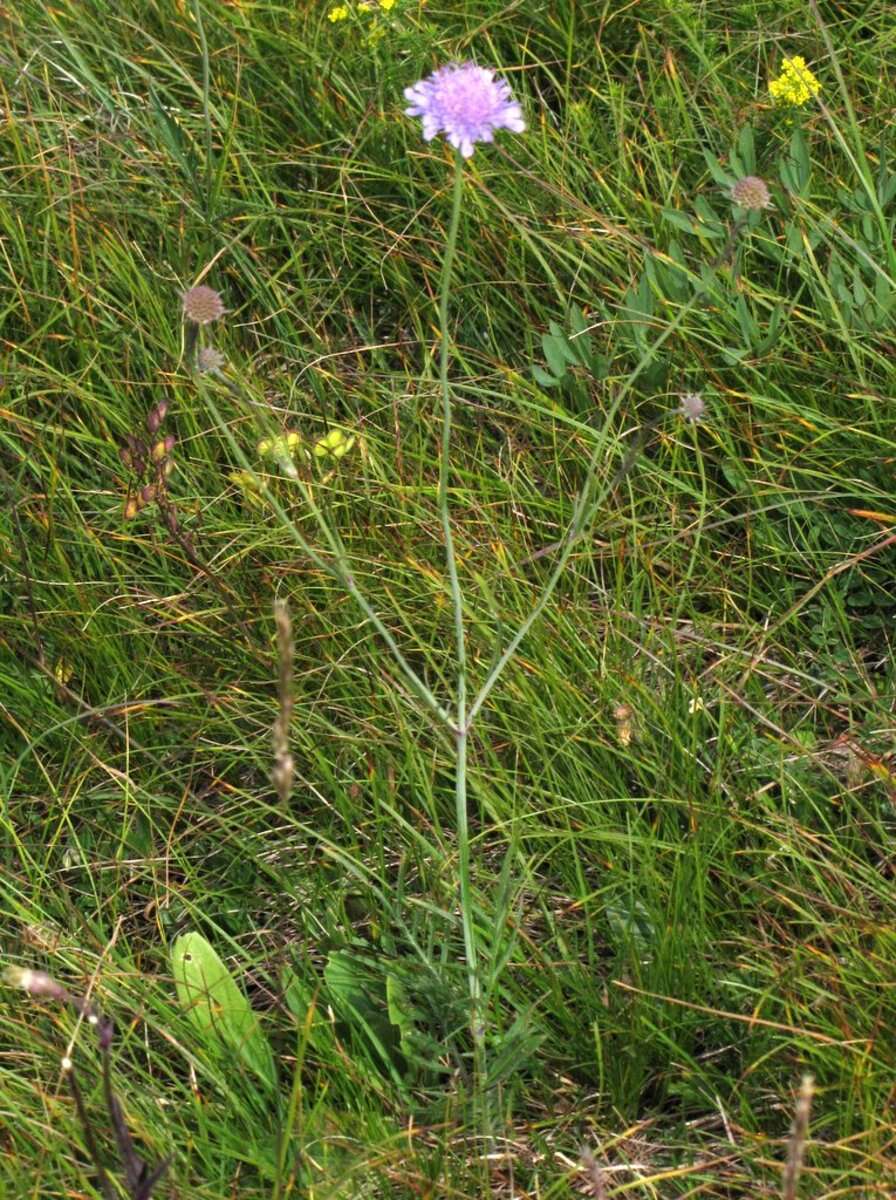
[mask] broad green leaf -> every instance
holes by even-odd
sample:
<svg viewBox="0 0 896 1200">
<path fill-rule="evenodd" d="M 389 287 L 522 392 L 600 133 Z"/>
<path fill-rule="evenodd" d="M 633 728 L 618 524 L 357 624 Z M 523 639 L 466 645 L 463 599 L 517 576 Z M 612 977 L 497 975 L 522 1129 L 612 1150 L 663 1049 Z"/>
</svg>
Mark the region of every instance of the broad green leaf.
<svg viewBox="0 0 896 1200">
<path fill-rule="evenodd" d="M 718 158 L 705 149 L 704 156 L 709 171 L 716 183 L 723 187 L 729 188 L 734 185 L 735 180 L 731 173 L 726 171 L 722 166 Z"/>
<path fill-rule="evenodd" d="M 398 1030 L 402 1052 L 408 1058 L 412 1057 L 411 1039 L 415 1028 L 413 1017 L 413 1008 L 403 981 L 394 973 L 386 973 L 386 992 L 388 1016 L 391 1023 Z"/>
<path fill-rule="evenodd" d="M 695 210 L 699 218 L 699 223 L 696 230 L 701 236 L 713 238 L 722 238 L 728 235 L 724 225 L 720 220 L 704 196 L 698 196 L 694 202 Z"/>
<path fill-rule="evenodd" d="M 570 365 L 578 365 L 580 360 L 575 350 L 571 347 L 563 330 L 557 322 L 551 321 L 549 325 L 550 334 L 558 340 L 560 352 Z"/>
<path fill-rule="evenodd" d="M 569 340 L 569 345 L 581 364 L 590 369 L 593 352 L 593 339 L 589 331 L 583 311 L 578 306 L 573 306 L 570 310 L 570 327 L 573 336 Z"/>
<path fill-rule="evenodd" d="M 787 154 L 779 160 L 779 175 L 783 184 L 789 191 L 799 194 L 804 192 L 808 184 L 811 168 L 808 145 L 804 132 L 800 129 L 796 129 L 792 135 Z"/>
<path fill-rule="evenodd" d="M 232 1051 L 270 1088 L 276 1087 L 276 1071 L 272 1052 L 258 1019 L 248 1000 L 212 946 L 198 932 L 188 932 L 176 939 L 171 950 L 172 971 L 178 999 L 210 1047 L 219 1042 Z"/>
<path fill-rule="evenodd" d="M 533 364 L 531 368 L 533 377 L 538 384 L 544 388 L 550 388 L 558 386 L 563 380 L 550 374 L 537 364 Z"/>
<path fill-rule="evenodd" d="M 370 969 L 360 958 L 343 949 L 329 953 L 324 972 L 328 998 L 338 1017 L 371 1046 L 380 1061 L 399 1082 L 401 1078 L 397 1071 L 396 1057 L 398 1038 L 389 1018 L 385 985 L 381 977 Z"/>
<path fill-rule="evenodd" d="M 561 380 L 565 374 L 569 363 L 565 350 L 565 339 L 552 334 L 545 334 L 542 338 L 542 346 L 547 366 L 552 375 Z"/>
<path fill-rule="evenodd" d="M 670 208 L 662 208 L 662 215 L 664 220 L 675 227 L 693 235 L 697 235 L 701 232 L 698 225 L 691 216 L 679 210 Z"/>
<path fill-rule="evenodd" d="M 755 143 L 752 125 L 745 125 L 739 133 L 737 141 L 737 149 L 745 174 L 754 174 L 756 167 Z"/>
</svg>

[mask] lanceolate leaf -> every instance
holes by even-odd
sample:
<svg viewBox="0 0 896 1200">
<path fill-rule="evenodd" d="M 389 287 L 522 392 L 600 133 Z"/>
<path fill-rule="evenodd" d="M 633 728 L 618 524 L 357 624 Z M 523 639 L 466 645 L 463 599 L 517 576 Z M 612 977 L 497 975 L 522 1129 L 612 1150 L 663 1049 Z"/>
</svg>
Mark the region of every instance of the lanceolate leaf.
<svg viewBox="0 0 896 1200">
<path fill-rule="evenodd" d="M 178 999 L 210 1046 L 220 1043 L 233 1052 L 263 1081 L 272 1088 L 276 1086 L 276 1073 L 272 1051 L 248 1000 L 212 946 L 197 932 L 189 932 L 178 938 L 171 949 L 172 968 Z"/>
</svg>

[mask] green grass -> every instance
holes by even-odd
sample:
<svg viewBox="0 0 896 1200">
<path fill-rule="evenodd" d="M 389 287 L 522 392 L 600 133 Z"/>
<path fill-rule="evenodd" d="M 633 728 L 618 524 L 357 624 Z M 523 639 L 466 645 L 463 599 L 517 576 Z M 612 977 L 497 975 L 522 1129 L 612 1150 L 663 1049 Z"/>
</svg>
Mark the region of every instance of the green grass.
<svg viewBox="0 0 896 1200">
<path fill-rule="evenodd" d="M 388 35 L 371 47 L 358 20 L 328 22 L 326 3 L 201 0 L 209 89 L 194 6 L 185 0 L 24 0 L 0 13 L 2 377 L 0 396 L 0 904 L 4 963 L 46 970 L 115 1018 L 114 1077 L 141 1155 L 174 1158 L 165 1196 L 572 1197 L 584 1188 L 579 1153 L 591 1147 L 611 1197 L 777 1197 L 796 1092 L 806 1072 L 816 1080 L 802 1196 L 887 1197 L 896 1191 L 896 954 L 893 585 L 896 462 L 892 122 L 896 29 L 888 3 L 524 1 L 398 0 Z M 602 504 L 545 610 L 485 704 L 469 738 L 470 897 L 461 913 L 453 746 L 414 697 L 386 645 L 336 578 L 313 507 L 340 538 L 355 581 L 426 686 L 447 706 L 456 684 L 451 604 L 439 518 L 438 284 L 451 201 L 451 155 L 401 115 L 401 89 L 442 61 L 467 55 L 502 67 L 525 106 L 530 130 L 477 151 L 467 171 L 450 307 L 454 417 L 449 495 L 464 603 L 471 696 L 543 591 L 594 453 Z M 0 999 L 0 1194 L 36 1198 L 99 1195 L 60 1061 L 69 1044 L 104 1153 L 114 1163 L 92 1039 L 71 1013 L 4 987 Z M 208 938 L 249 997 L 276 1058 L 275 1086 L 184 1009 L 172 978 L 171 943 L 188 929 Z M 172 535 L 155 502 L 124 518 L 132 477 L 118 453 L 164 397 L 177 468 L 168 485 L 182 531 Z M 271 785 L 272 730 L 278 711 L 274 598 L 288 602 L 294 632 L 293 790 L 285 805 Z M 213 336 L 229 360 L 224 376 L 196 376 L 185 357 L 179 293 L 201 278 L 222 292 L 229 312 Z M 732 259 L 714 268 L 734 218 L 722 179 L 736 147 L 772 185 L 775 206 L 739 235 Z M 569 333 L 572 309 L 584 312 L 596 361 L 548 389 L 533 379 L 551 321 Z M 346 457 L 284 475 L 257 442 L 296 429 L 309 444 L 336 426 L 358 439 Z M 802 54 L 823 83 L 821 100 L 789 118 L 768 106 L 767 82 L 786 54 Z M 463 916 L 479 946 L 485 1029 L 483 1055 L 473 1054 Z M 702 392 L 707 416 L 694 426 L 674 415 L 682 392 Z M 643 453 L 613 481 L 641 429 Z M 249 467 L 268 495 L 233 478 Z"/>
</svg>

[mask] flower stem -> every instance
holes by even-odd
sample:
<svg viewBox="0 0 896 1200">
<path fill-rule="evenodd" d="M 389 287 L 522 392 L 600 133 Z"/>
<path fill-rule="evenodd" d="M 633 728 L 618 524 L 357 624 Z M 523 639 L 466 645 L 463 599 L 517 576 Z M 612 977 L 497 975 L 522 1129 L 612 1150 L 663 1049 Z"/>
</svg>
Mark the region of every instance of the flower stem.
<svg viewBox="0 0 896 1200">
<path fill-rule="evenodd" d="M 310 488 L 303 493 L 307 506 L 326 539 L 333 557 L 327 558 L 312 546 L 257 471 L 237 441 L 230 426 L 214 402 L 210 388 L 205 387 L 205 399 L 212 416 L 240 466 L 247 472 L 297 546 L 318 570 L 335 579 L 352 598 L 386 645 L 412 693 L 418 698 L 441 732 L 447 737 L 454 728 L 452 716 L 412 666 L 388 627 L 358 586 L 339 540 L 329 527 L 314 500 Z M 234 394 L 245 400 L 245 394 L 237 388 Z"/>
<path fill-rule="evenodd" d="M 448 372 L 450 348 L 448 309 L 463 193 L 463 158 L 456 152 L 451 212 L 441 273 L 439 303 L 440 352 L 440 387 L 442 402 L 442 427 L 439 468 L 438 506 L 444 542 L 453 613 L 457 678 L 456 696 L 455 773 L 456 832 L 457 839 L 460 904 L 471 1011 L 471 1021 L 477 1082 L 484 1081 L 484 1027 L 481 1008 L 482 997 L 474 919 L 470 867 L 470 846 L 467 783 L 467 760 L 469 729 L 467 719 L 467 672 L 463 601 L 451 522 L 449 497 L 450 453 L 453 408 Z"/>
<path fill-rule="evenodd" d="M 603 502 L 634 464 L 636 456 L 627 456 L 620 471 L 594 495 L 599 466 L 604 453 L 612 423 L 623 401 L 644 369 L 650 364 L 661 347 L 680 326 L 688 313 L 705 297 L 708 285 L 702 284 L 679 310 L 676 316 L 646 350 L 633 371 L 627 376 L 608 408 L 601 435 L 596 442 L 587 468 L 583 485 L 575 501 L 570 521 L 558 547 L 558 557 L 545 585 L 532 608 L 499 656 L 472 700 L 467 713 L 466 730 L 470 728 L 502 674 L 531 628 L 543 613 L 565 569 L 576 543 L 588 528 Z"/>
<path fill-rule="evenodd" d="M 213 215 L 213 152 L 212 123 L 210 101 L 210 70 L 209 49 L 204 27 L 200 0 L 194 0 L 193 7 L 200 47 L 202 66 L 202 97 L 205 139 L 205 198 L 206 220 L 211 223 Z"/>
</svg>

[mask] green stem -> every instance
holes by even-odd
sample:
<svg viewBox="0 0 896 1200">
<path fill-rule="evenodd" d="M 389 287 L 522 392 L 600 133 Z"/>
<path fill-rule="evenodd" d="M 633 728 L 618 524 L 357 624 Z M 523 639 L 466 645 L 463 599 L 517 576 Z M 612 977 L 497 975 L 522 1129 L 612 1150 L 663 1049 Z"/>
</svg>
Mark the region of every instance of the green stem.
<svg viewBox="0 0 896 1200">
<path fill-rule="evenodd" d="M 473 1036 L 478 1080 L 483 1079 L 484 1053 L 484 1030 L 481 1008 L 481 988 L 474 920 L 470 867 L 471 858 L 470 849 L 467 780 L 468 731 L 467 724 L 467 672 L 463 601 L 451 522 L 449 498 L 450 448 L 453 410 L 448 371 L 451 342 L 449 330 L 448 310 L 463 192 L 463 158 L 456 152 L 451 212 L 441 273 L 439 302 L 440 366 L 439 374 L 442 403 L 442 427 L 439 470 L 438 505 L 444 542 L 453 613 L 457 674 L 456 709 L 456 763 L 455 788 L 460 904 L 471 1011 L 471 1027 Z"/>
<path fill-rule="evenodd" d="M 205 128 L 205 198 L 206 218 L 209 223 L 212 219 L 212 188 L 213 168 L 212 145 L 212 125 L 210 105 L 210 62 L 208 45 L 203 22 L 200 0 L 194 0 L 193 6 L 199 39 L 202 63 L 202 97 Z"/>
<path fill-rule="evenodd" d="M 608 411 L 601 434 L 594 448 L 587 468 L 585 481 L 575 503 L 571 520 L 559 548 L 558 558 L 541 594 L 529 614 L 523 621 L 493 666 L 469 707 L 465 731 L 469 730 L 492 690 L 523 640 L 546 607 L 563 573 L 575 545 L 588 527 L 602 503 L 621 481 L 619 472 L 600 490 L 596 497 L 592 495 L 600 462 L 612 423 L 623 401 L 644 369 L 649 365 L 657 352 L 680 326 L 686 316 L 697 303 L 703 300 L 707 289 L 703 285 L 682 307 L 674 319 L 644 354 L 632 373 L 624 381 Z M 629 456 L 623 465 L 625 473 L 634 465 L 634 456 Z"/>
<path fill-rule="evenodd" d="M 442 704 L 413 668 L 401 650 L 394 636 L 359 588 L 342 549 L 313 500 L 309 488 L 304 493 L 308 508 L 327 540 L 334 557 L 329 561 L 309 543 L 251 463 L 213 400 L 210 389 L 205 388 L 206 402 L 214 419 L 229 445 L 237 462 L 250 476 L 296 544 L 317 569 L 335 579 L 352 598 L 386 645 L 412 693 L 420 700 L 439 728 L 445 733 L 456 732 L 452 714 Z M 236 395 L 243 399 L 243 393 L 238 389 Z"/>
</svg>

